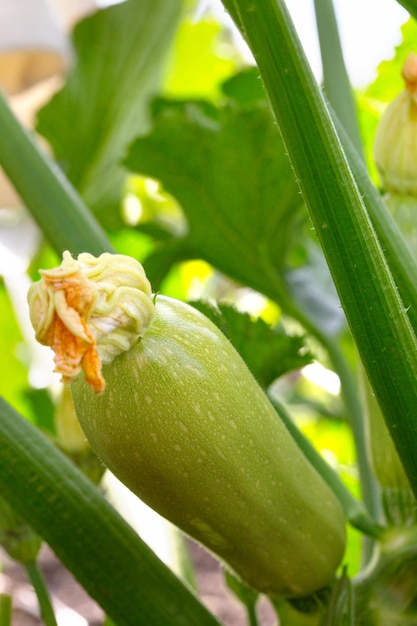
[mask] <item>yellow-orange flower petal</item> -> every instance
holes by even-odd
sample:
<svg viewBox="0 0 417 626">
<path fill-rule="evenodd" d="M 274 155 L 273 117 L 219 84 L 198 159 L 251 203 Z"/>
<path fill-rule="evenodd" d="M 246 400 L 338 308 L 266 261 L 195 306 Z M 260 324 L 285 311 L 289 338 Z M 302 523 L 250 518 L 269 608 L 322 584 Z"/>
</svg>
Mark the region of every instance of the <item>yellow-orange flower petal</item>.
<svg viewBox="0 0 417 626">
<path fill-rule="evenodd" d="M 77 260 L 73 259 L 69 252 L 64 252 L 62 264 L 51 270 L 41 270 L 42 279 L 30 288 L 28 296 L 31 320 L 39 342 L 54 349 L 56 370 L 61 374 L 63 382 L 69 382 L 83 371 L 87 381 L 98 394 L 104 390 L 105 384 L 101 371 L 101 362 L 109 363 L 117 355 L 129 349 L 144 333 L 152 320 L 154 307 L 150 285 L 140 263 L 130 257 L 105 253 L 98 258 L 86 253 L 80 254 Z"/>
</svg>

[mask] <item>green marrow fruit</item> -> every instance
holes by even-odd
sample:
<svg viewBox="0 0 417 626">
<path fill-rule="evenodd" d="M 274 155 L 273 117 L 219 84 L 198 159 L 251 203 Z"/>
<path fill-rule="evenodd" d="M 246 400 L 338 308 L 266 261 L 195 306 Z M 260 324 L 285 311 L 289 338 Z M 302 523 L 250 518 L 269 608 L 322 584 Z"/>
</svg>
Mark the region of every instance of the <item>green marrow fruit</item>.
<svg viewBox="0 0 417 626">
<path fill-rule="evenodd" d="M 286 596 L 306 595 L 325 585 L 333 576 L 344 551 L 344 521 L 340 506 L 332 492 L 300 453 L 265 396 L 233 348 L 214 326 L 198 312 L 182 303 L 158 295 L 154 320 L 141 342 L 103 368 L 107 388 L 101 396 L 96 396 L 81 377 L 72 384 L 74 404 L 83 429 L 93 448 L 106 465 L 120 480 L 149 505 L 218 555 L 252 586 L 261 591 Z"/>
<path fill-rule="evenodd" d="M 222 333 L 202 314 L 187 304 L 159 295 L 155 299 L 153 319 L 140 339 L 101 369 L 106 388 L 97 395 L 82 375 L 77 375 L 71 385 L 74 406 L 84 432 L 97 455 L 120 480 L 146 503 L 214 553 L 249 585 L 262 592 L 281 597 L 301 597 L 312 593 L 331 582 L 341 561 L 345 546 L 345 519 L 339 502 L 323 479 L 302 454 L 242 359 Z"/>
</svg>

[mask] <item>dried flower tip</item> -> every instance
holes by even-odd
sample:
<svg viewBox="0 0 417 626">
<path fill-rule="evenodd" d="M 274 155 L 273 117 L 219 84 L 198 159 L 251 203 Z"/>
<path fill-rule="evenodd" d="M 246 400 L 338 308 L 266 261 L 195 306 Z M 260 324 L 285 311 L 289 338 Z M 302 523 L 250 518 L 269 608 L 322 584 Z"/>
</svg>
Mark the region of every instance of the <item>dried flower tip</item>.
<svg viewBox="0 0 417 626">
<path fill-rule="evenodd" d="M 402 76 L 404 80 L 406 89 L 410 94 L 415 95 L 417 88 L 417 55 L 413 53 L 410 53 L 405 62 L 402 69 Z"/>
<path fill-rule="evenodd" d="M 97 258 L 87 253 L 81 253 L 75 261 L 69 252 L 64 252 L 62 264 L 51 270 L 41 270 L 42 279 L 31 286 L 28 296 L 31 320 L 39 342 L 54 349 L 56 371 L 62 374 L 62 382 L 69 382 L 83 370 L 87 381 L 98 394 L 104 390 L 105 382 L 101 373 L 101 363 L 109 363 L 119 354 L 130 349 L 146 331 L 153 318 L 154 306 L 150 284 L 140 263 L 128 256 L 105 253 Z"/>
</svg>

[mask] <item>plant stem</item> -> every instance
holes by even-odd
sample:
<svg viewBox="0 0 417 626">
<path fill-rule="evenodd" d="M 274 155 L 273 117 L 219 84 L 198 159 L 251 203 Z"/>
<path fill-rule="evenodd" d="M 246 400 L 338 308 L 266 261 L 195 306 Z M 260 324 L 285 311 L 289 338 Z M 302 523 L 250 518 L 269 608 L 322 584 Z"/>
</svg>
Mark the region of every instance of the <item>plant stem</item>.
<svg viewBox="0 0 417 626">
<path fill-rule="evenodd" d="M 356 107 L 344 59 L 332 0 L 315 0 L 315 7 L 323 67 L 325 92 L 334 112 L 350 139 L 358 155 L 364 161 L 363 150 L 356 113 Z M 318 329 L 306 318 L 295 316 L 310 333 L 317 338 L 327 351 L 332 364 L 340 379 L 342 392 L 350 423 L 354 440 L 363 501 L 370 515 L 375 519 L 381 519 L 381 506 L 378 486 L 372 472 L 366 440 L 364 413 L 358 394 L 356 381 L 337 343 Z M 372 544 L 367 541 L 364 545 L 364 558 L 366 561 L 372 550 Z M 365 525 L 372 536 L 372 520 L 365 520 Z M 359 524 L 364 523 L 361 517 Z M 366 528 L 361 529 L 366 533 Z M 351 518 L 351 523 L 355 525 Z"/>
<path fill-rule="evenodd" d="M 40 148 L 35 141 L 15 117 L 3 96 L 0 95 L 0 164 L 18 192 L 22 200 L 29 209 L 49 241 L 60 256 L 65 248 L 74 254 L 87 251 L 97 256 L 103 252 L 114 252 L 112 245 L 81 198 L 60 170 Z"/>
<path fill-rule="evenodd" d="M 42 618 L 46 626 L 57 626 L 57 623 L 50 596 L 44 577 L 36 562 L 30 562 L 25 564 L 26 570 L 33 586 L 37 596 L 41 612 Z"/>
<path fill-rule="evenodd" d="M 302 314 L 297 319 L 311 335 L 315 337 L 326 350 L 334 370 L 339 377 L 342 395 L 346 408 L 348 420 L 354 441 L 357 465 L 362 499 L 366 510 L 359 510 L 356 505 L 352 507 L 352 500 L 347 496 L 348 492 L 342 483 L 343 490 L 336 488 L 335 494 L 339 497 L 351 524 L 362 531 L 366 536 L 364 538 L 362 559 L 364 563 L 368 562 L 373 552 L 373 538 L 378 537 L 379 532 L 377 523 L 382 517 L 382 510 L 379 485 L 373 473 L 370 460 L 366 434 L 364 409 L 358 391 L 358 383 L 337 342 L 323 333 Z M 322 476 L 326 479 L 326 471 L 321 471 Z M 331 471 L 326 463 L 327 470 Z"/>
<path fill-rule="evenodd" d="M 356 113 L 356 107 L 345 64 L 332 0 L 315 0 L 315 7 L 322 59 L 325 90 L 329 101 L 352 146 L 363 161 L 363 148 Z M 326 335 L 301 312 L 296 309 L 291 300 L 286 303 L 286 310 L 301 323 L 304 328 L 320 341 L 327 352 L 341 383 L 342 393 L 349 419 L 355 444 L 363 500 L 368 511 L 374 519 L 380 519 L 381 509 L 378 486 L 371 469 L 366 441 L 364 413 L 357 390 L 357 383 L 339 345 L 330 337 Z M 286 290 L 279 286 L 280 293 Z"/>
<path fill-rule="evenodd" d="M 332 0 L 314 0 L 316 17 L 323 69 L 324 88 L 327 98 L 340 121 L 344 127 L 359 155 L 363 156 L 363 147 L 356 112 L 356 105 L 345 63 L 333 4 Z"/>
<path fill-rule="evenodd" d="M 372 525 L 374 520 L 381 520 L 381 505 L 378 485 L 371 469 L 364 425 L 364 414 L 358 391 L 358 384 L 344 355 L 337 342 L 319 329 L 314 323 L 294 302 L 289 296 L 288 290 L 271 266 L 265 266 L 265 272 L 269 277 L 271 288 L 270 297 L 277 302 L 284 312 L 299 322 L 306 332 L 316 339 L 327 352 L 333 368 L 339 377 L 341 385 L 342 395 L 345 405 L 355 444 L 356 457 L 361 487 L 361 493 L 365 508 L 371 519 L 369 521 Z M 373 545 L 369 545 L 364 554 L 365 559 L 369 556 Z"/>
<path fill-rule="evenodd" d="M 335 114 L 344 128 L 358 154 L 364 159 L 362 142 L 359 129 L 356 112 L 356 107 L 344 59 L 334 7 L 332 0 L 314 0 L 315 10 L 321 53 L 325 93 Z M 370 513 L 377 519 L 380 512 L 379 497 L 376 482 L 372 477 L 364 427 L 363 410 L 357 392 L 357 386 L 338 346 L 333 341 L 328 341 L 326 346 L 330 357 L 341 381 L 343 395 L 349 412 L 351 426 L 356 448 L 358 468 L 364 501 Z"/>
<path fill-rule="evenodd" d="M 275 399 L 271 400 L 278 414 L 293 438 L 306 457 L 331 488 L 339 500 L 347 518 L 352 526 L 360 530 L 368 536 L 375 538 L 380 537 L 385 530 L 377 524 L 370 517 L 361 502 L 356 499 L 345 486 L 335 471 L 330 467 L 313 446 L 294 424 L 283 405 Z"/>
<path fill-rule="evenodd" d="M 249 625 L 250 626 L 259 626 L 258 617 L 257 619 L 256 609 L 254 605 L 250 605 L 246 607 L 247 609 L 247 614 Z"/>
<path fill-rule="evenodd" d="M 417 292 L 415 287 L 417 283 L 417 263 L 399 227 L 390 214 L 379 192 L 371 181 L 367 170 L 363 162 L 340 121 L 335 118 L 335 126 L 341 141 L 351 169 L 380 243 L 403 301 L 408 308 L 408 315 L 410 322 L 417 334 Z"/>
<path fill-rule="evenodd" d="M 365 157 L 358 124 L 355 102 L 344 60 L 334 7 L 332 0 L 314 0 L 323 67 L 324 83 L 325 92 L 332 109 L 332 114 L 344 129 L 358 157 L 365 165 Z M 367 403 L 361 402 L 364 419 L 355 419 L 352 428 L 358 452 L 358 466 L 363 490 L 366 494 L 365 499 L 372 508 L 374 515 L 381 514 L 380 494 L 375 485 L 372 489 L 369 480 L 364 481 L 365 471 L 369 477 L 371 468 L 370 452 L 367 442 L 367 421 L 369 419 Z M 358 377 L 362 385 L 369 389 L 371 389 L 363 367 L 359 363 Z M 343 141 L 344 133 L 341 138 L 344 149 L 349 150 L 350 146 L 348 140 Z M 364 557 L 372 551 L 372 546 L 364 545 Z M 380 420 L 384 420 L 376 401 L 374 409 L 378 412 Z"/>
<path fill-rule="evenodd" d="M 0 626 L 11 626 L 12 612 L 12 600 L 10 595 L 6 594 L 0 594 Z"/>
<path fill-rule="evenodd" d="M 381 518 L 381 509 L 378 485 L 373 475 L 371 468 L 366 440 L 366 436 L 364 428 L 364 416 L 363 409 L 358 392 L 358 383 L 345 359 L 341 350 L 337 344 L 331 340 L 328 340 L 327 345 L 328 352 L 334 366 L 335 370 L 339 376 L 341 383 L 343 397 L 348 410 L 349 421 L 355 443 L 356 455 L 363 500 L 368 511 L 373 518 L 377 520 Z"/>
<path fill-rule="evenodd" d="M 298 321 L 307 332 L 317 339 L 327 352 L 332 365 L 340 380 L 343 399 L 346 407 L 349 423 L 351 427 L 354 440 L 363 501 L 370 516 L 375 520 L 379 520 L 381 516 L 381 509 L 378 486 L 371 470 L 364 426 L 364 415 L 358 392 L 358 385 L 341 349 L 336 341 L 321 331 L 285 294 L 283 287 L 278 287 L 282 299 L 278 302 L 285 312 Z"/>
</svg>

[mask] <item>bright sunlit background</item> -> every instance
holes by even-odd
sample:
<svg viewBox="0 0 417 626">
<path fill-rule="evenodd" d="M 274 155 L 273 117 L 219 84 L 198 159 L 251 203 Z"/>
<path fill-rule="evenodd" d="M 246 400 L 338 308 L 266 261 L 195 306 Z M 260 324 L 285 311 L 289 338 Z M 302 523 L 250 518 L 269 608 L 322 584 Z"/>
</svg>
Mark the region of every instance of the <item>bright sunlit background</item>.
<svg viewBox="0 0 417 626">
<path fill-rule="evenodd" d="M 377 65 L 382 59 L 391 58 L 394 47 L 400 42 L 400 27 L 408 18 L 408 12 L 393 0 L 334 0 L 334 4 L 347 66 L 354 87 L 364 87 L 374 78 Z M 321 67 L 319 47 L 316 29 L 313 0 L 285 0 L 304 47 L 315 75 L 319 79 L 321 75 Z M 213 7 L 217 16 L 224 16 L 224 9 L 220 0 L 201 0 L 201 7 Z"/>
<path fill-rule="evenodd" d="M 400 42 L 400 27 L 408 18 L 408 12 L 393 0 L 334 0 L 334 4 L 347 66 L 353 84 L 358 87 L 362 87 L 369 83 L 375 76 L 375 68 L 382 59 L 391 57 L 394 46 Z M 315 73 L 320 74 L 320 64 L 319 47 L 315 28 L 314 5 L 313 0 L 287 0 L 287 4 Z"/>
</svg>

